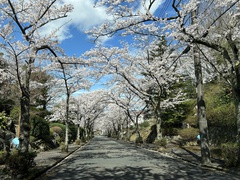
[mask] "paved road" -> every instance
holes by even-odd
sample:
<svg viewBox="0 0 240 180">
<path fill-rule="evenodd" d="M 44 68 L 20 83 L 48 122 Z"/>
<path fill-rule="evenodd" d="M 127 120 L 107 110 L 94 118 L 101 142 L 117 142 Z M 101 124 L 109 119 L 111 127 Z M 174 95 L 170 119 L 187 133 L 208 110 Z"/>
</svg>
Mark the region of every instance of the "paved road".
<svg viewBox="0 0 240 180">
<path fill-rule="evenodd" d="M 77 151 L 57 166 L 47 172 L 44 176 L 39 179 L 44 180 L 105 180 L 109 179 L 113 180 L 152 180 L 150 179 L 159 180 L 207 180 L 222 180 L 220 179 L 229 180 L 236 180 L 240 178 L 220 171 L 203 169 L 199 166 L 195 166 L 174 158 L 168 157 L 164 155 L 137 147 L 133 145 L 112 140 L 105 137 L 97 136 L 88 144 L 81 149 Z"/>
</svg>

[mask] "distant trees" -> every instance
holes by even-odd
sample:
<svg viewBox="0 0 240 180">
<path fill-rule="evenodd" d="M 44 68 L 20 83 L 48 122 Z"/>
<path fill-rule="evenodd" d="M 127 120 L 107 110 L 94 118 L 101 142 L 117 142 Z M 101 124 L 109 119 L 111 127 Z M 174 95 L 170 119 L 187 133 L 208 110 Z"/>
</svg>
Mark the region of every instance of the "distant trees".
<svg viewBox="0 0 240 180">
<path fill-rule="evenodd" d="M 133 133 L 136 133 L 138 137 L 137 136 L 136 142 L 143 142 L 142 138 L 139 131 L 139 118 L 144 112 L 148 104 L 131 89 L 128 84 L 121 83 L 121 84 L 113 86 L 109 93 L 109 103 L 112 103 L 118 106 L 125 115 L 127 117 L 123 118 L 120 118 L 122 117 L 112 121 L 114 122 L 113 126 L 117 136 L 120 137 L 120 133 L 123 128 L 123 125 L 125 125 L 128 132 L 128 127 L 130 123 L 134 125 L 135 129 Z M 127 139 L 129 139 L 129 134 L 127 134 Z M 125 124 L 124 122 L 125 118 L 126 120 Z M 115 122 L 120 121 L 120 123 Z"/>
<path fill-rule="evenodd" d="M 144 102 L 143 107 L 146 105 L 152 111 L 156 121 L 158 136 L 153 138 L 162 138 L 161 127 L 162 122 L 161 117 L 161 109 L 177 104 L 183 101 L 183 94 L 181 90 L 177 92 L 173 93 L 171 97 L 166 96 L 170 91 L 170 86 L 175 82 L 179 81 L 179 79 L 183 78 L 185 64 L 182 64 L 181 68 L 172 67 L 172 61 L 175 56 L 171 56 L 172 50 L 168 48 L 165 39 L 162 37 L 161 41 L 154 42 L 136 53 L 131 53 L 131 48 L 134 48 L 126 44 L 122 48 L 116 47 L 107 48 L 105 47 L 97 47 L 85 53 L 85 57 L 89 58 L 89 61 L 94 61 L 99 70 L 104 73 L 112 75 L 112 79 L 110 81 L 114 84 L 125 87 L 132 93 Z"/>
<path fill-rule="evenodd" d="M 71 95 L 75 92 L 79 90 L 87 89 L 90 87 L 91 83 L 86 79 L 90 78 L 89 69 L 88 69 L 84 67 L 85 63 L 84 62 L 74 61 L 65 62 L 62 60 L 58 59 L 57 63 L 53 63 L 53 67 L 52 71 L 53 75 L 57 78 L 57 84 L 55 85 L 58 90 L 62 92 L 65 96 L 66 100 L 65 107 L 66 105 L 65 112 L 65 118 L 64 116 L 65 124 L 65 131 L 66 129 L 65 136 L 65 150 L 68 151 L 68 144 L 69 140 L 68 138 L 68 134 L 69 126 L 68 128 L 69 120 L 69 111 L 70 101 Z M 82 66 L 78 65 L 80 64 L 84 65 Z"/>
<path fill-rule="evenodd" d="M 102 118 L 101 117 L 104 112 L 105 108 L 107 105 L 105 98 L 105 92 L 100 90 L 97 90 L 99 91 L 95 91 L 86 93 L 81 93 L 81 95 L 76 97 L 70 96 L 68 104 L 68 112 L 66 110 L 66 100 L 61 101 L 53 107 L 52 111 L 52 115 L 50 115 L 49 120 L 50 121 L 56 121 L 64 122 L 65 124 L 65 128 L 68 128 L 68 124 L 74 124 L 78 127 L 78 131 L 77 138 L 85 142 L 88 139 L 92 138 L 94 134 L 94 130 L 98 127 L 99 127 L 99 123 L 102 123 L 97 120 Z M 65 145 L 69 146 L 68 145 L 68 141 L 66 145 L 66 138 L 69 140 L 66 136 L 68 132 L 66 130 L 65 135 Z M 67 117 L 66 113 L 68 113 L 68 121 L 66 123 L 66 117 Z M 81 132 L 81 127 L 83 131 Z"/>
<path fill-rule="evenodd" d="M 32 85 L 31 88 L 30 92 L 31 96 L 31 105 L 34 105 L 45 111 L 47 110 L 47 106 L 53 97 L 50 95 L 50 91 L 52 84 L 53 80 L 53 76 L 49 75 L 46 71 L 41 70 L 40 68 L 38 71 L 36 67 L 36 71 L 33 72 L 31 76 Z"/>
</svg>

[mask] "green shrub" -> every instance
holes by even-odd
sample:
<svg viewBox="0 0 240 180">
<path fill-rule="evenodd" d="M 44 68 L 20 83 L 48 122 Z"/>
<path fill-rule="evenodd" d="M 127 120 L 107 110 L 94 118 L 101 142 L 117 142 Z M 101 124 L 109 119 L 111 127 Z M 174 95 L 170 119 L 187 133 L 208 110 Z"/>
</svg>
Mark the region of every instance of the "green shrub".
<svg viewBox="0 0 240 180">
<path fill-rule="evenodd" d="M 197 131 L 200 131 L 196 128 L 195 128 L 189 127 L 191 128 L 187 128 L 179 130 L 179 134 L 182 138 L 184 140 L 189 141 L 196 140 L 196 136 L 200 133 Z"/>
<path fill-rule="evenodd" d="M 135 127 L 132 125 L 130 125 L 129 129 L 132 130 L 134 130 Z"/>
<path fill-rule="evenodd" d="M 215 105 L 217 106 L 207 111 L 207 114 L 209 126 L 236 126 L 236 117 L 235 108 L 233 103 L 229 103 L 231 104 Z"/>
<path fill-rule="evenodd" d="M 31 152 L 21 153 L 17 151 L 19 150 L 13 149 L 11 152 L 7 162 L 7 168 L 10 170 L 8 171 L 11 175 L 16 176 L 20 174 L 27 173 L 28 173 L 29 168 L 33 167 L 34 163 L 34 159 L 37 155 L 37 153 L 35 152 Z"/>
<path fill-rule="evenodd" d="M 174 136 L 178 135 L 178 129 L 176 128 L 170 127 L 172 128 L 168 127 L 170 128 L 163 128 L 162 130 L 163 132 L 161 133 L 165 136 Z"/>
<path fill-rule="evenodd" d="M 5 112 L 3 111 L 4 112 L 0 112 L 0 129 L 6 130 L 7 129 L 8 117 L 7 117 Z"/>
<path fill-rule="evenodd" d="M 239 151 L 240 145 L 236 143 L 225 143 L 221 145 L 222 153 L 223 159 L 224 157 L 225 165 L 228 167 L 235 167 L 239 165 L 240 165 L 240 155 Z"/>
<path fill-rule="evenodd" d="M 143 142 L 143 138 L 141 136 L 137 136 L 139 137 L 136 137 L 135 142 L 137 144 L 142 144 Z"/>
<path fill-rule="evenodd" d="M 50 131 L 53 132 L 57 133 L 58 135 L 62 135 L 63 133 L 63 129 L 61 127 L 57 126 L 54 126 L 50 128 Z"/>
<path fill-rule="evenodd" d="M 78 145 L 80 145 L 80 141 L 81 143 L 80 139 L 76 139 L 78 140 L 75 140 L 75 144 Z"/>
<path fill-rule="evenodd" d="M 7 153 L 8 155 L 7 151 L 0 151 L 0 164 L 5 164 L 6 160 L 7 160 Z"/>
<path fill-rule="evenodd" d="M 30 143 L 35 142 L 37 140 L 36 137 L 32 136 L 31 135 L 29 141 L 30 139 Z"/>
<path fill-rule="evenodd" d="M 69 140 L 70 142 L 74 142 L 76 140 L 77 136 L 77 126 L 76 125 L 71 123 L 70 125 L 69 123 Z"/>
<path fill-rule="evenodd" d="M 37 139 L 41 139 L 44 140 L 49 139 L 50 133 L 49 124 L 46 122 L 47 121 L 39 116 L 35 115 L 36 116 L 31 117 L 31 135 L 37 138 Z"/>
<path fill-rule="evenodd" d="M 187 123 L 192 127 L 197 127 L 198 124 L 197 117 L 196 115 L 188 115 L 184 121 L 186 123 Z"/>
<path fill-rule="evenodd" d="M 146 128 L 150 126 L 150 123 L 147 121 L 142 122 L 144 123 L 139 124 L 139 127 L 142 128 Z"/>
<path fill-rule="evenodd" d="M 166 147 L 166 146 L 168 142 L 167 138 L 161 138 L 163 139 L 155 140 L 154 144 L 159 146 Z"/>
<path fill-rule="evenodd" d="M 60 127 L 64 132 L 65 130 L 65 125 L 64 124 L 55 122 L 56 123 L 52 123 L 48 126 L 50 126 L 50 128 L 56 126 Z"/>
<path fill-rule="evenodd" d="M 62 153 L 63 152 L 68 152 L 68 145 L 65 145 L 65 143 L 61 143 L 60 148 Z"/>
</svg>

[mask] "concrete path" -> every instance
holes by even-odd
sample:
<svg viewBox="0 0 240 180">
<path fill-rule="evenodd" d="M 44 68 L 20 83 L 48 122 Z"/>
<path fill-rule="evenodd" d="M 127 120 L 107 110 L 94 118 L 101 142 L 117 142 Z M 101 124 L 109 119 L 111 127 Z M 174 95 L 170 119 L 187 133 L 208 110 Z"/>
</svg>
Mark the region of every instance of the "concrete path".
<svg viewBox="0 0 240 180">
<path fill-rule="evenodd" d="M 158 180 L 198 180 L 217 180 L 225 179 L 223 180 L 238 180 L 239 176 L 211 169 L 205 169 L 200 166 L 187 163 L 181 160 L 160 154 L 160 153 L 143 149 L 131 144 L 123 143 L 109 139 L 105 137 L 97 136 L 88 144 L 74 152 L 73 154 L 59 164 L 37 179 L 46 180 L 85 180 L 105 180 L 109 179 L 124 180 L 149 180 L 153 179 Z"/>
</svg>

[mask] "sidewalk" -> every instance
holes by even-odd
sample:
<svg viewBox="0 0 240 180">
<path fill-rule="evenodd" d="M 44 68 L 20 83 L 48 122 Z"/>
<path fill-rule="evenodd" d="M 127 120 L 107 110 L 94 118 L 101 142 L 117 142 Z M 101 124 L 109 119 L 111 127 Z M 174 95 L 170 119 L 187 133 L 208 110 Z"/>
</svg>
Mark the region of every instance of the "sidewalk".
<svg viewBox="0 0 240 180">
<path fill-rule="evenodd" d="M 165 147 L 167 148 L 157 148 L 157 146 L 153 144 L 144 144 L 140 145 L 140 147 L 153 150 L 153 151 L 157 151 L 161 153 L 165 154 L 171 157 L 177 158 L 192 164 L 196 165 L 201 166 L 204 168 L 213 169 L 226 172 L 227 173 L 229 173 L 237 175 L 240 177 L 240 168 L 225 168 L 223 160 L 216 158 L 211 158 L 211 164 L 207 165 L 201 165 L 201 154 L 200 150 L 198 151 L 193 151 L 183 147 L 181 147 L 178 145 L 174 143 L 170 143 Z"/>
<path fill-rule="evenodd" d="M 81 148 L 84 144 L 78 145 L 73 144 L 69 144 L 68 151 L 69 152 L 61 152 L 61 150 L 62 149 L 58 148 L 52 150 L 41 152 L 38 153 L 36 158 L 35 159 L 36 166 L 35 166 L 29 170 L 29 178 L 28 176 L 27 180 L 33 180 L 37 178 L 39 176 L 44 173 L 70 155 L 77 150 Z"/>
</svg>

